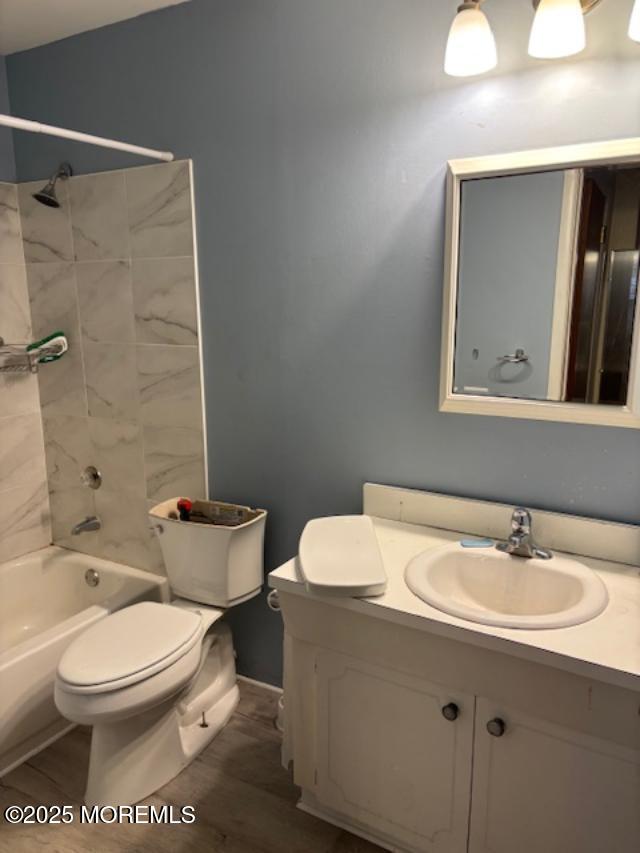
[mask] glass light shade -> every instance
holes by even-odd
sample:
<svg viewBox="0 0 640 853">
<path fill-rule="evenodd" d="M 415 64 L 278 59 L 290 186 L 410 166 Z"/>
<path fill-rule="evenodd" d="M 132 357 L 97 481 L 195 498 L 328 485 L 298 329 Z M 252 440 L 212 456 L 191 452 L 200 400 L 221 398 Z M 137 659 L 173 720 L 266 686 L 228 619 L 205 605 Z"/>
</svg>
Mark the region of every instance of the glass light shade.
<svg viewBox="0 0 640 853">
<path fill-rule="evenodd" d="M 631 39 L 640 43 L 640 0 L 636 0 L 633 9 L 629 25 L 628 34 Z"/>
<path fill-rule="evenodd" d="M 462 8 L 455 17 L 450 29 L 446 48 L 444 69 L 447 74 L 458 77 L 471 76 L 481 74 L 495 67 L 497 63 L 497 57 L 495 40 L 489 23 L 485 15 L 479 8 Z"/>
<path fill-rule="evenodd" d="M 583 50 L 586 44 L 584 18 L 580 0 L 541 0 L 535 14 L 529 41 L 528 52 L 532 57 L 547 59 L 560 58 L 576 54 Z"/>
</svg>

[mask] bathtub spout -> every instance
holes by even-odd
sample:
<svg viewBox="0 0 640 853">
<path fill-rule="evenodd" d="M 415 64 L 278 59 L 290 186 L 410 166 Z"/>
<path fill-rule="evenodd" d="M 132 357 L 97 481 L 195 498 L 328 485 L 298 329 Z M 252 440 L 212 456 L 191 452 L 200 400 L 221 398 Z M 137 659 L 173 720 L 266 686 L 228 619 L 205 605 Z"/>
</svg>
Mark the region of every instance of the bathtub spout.
<svg viewBox="0 0 640 853">
<path fill-rule="evenodd" d="M 84 532 L 93 532 L 99 530 L 101 527 L 101 522 L 99 518 L 95 516 L 89 516 L 74 526 L 71 531 L 72 536 L 78 535 Z"/>
</svg>

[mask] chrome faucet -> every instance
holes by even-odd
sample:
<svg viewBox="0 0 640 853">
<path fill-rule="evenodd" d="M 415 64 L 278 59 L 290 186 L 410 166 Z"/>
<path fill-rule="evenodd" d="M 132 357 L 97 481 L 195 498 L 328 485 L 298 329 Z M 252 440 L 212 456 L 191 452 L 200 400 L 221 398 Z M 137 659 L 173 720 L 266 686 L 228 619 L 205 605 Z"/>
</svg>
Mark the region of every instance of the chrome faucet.
<svg viewBox="0 0 640 853">
<path fill-rule="evenodd" d="M 530 512 L 526 508 L 518 507 L 513 510 L 511 522 L 511 533 L 507 541 L 496 544 L 497 549 L 510 555 L 526 558 L 537 558 L 546 560 L 551 559 L 553 555 L 551 551 L 537 546 L 532 538 L 532 520 Z"/>
<path fill-rule="evenodd" d="M 85 532 L 93 532 L 99 530 L 101 527 L 101 520 L 96 516 L 87 516 L 85 519 L 74 526 L 71 531 L 71 535 L 75 536 Z"/>
</svg>

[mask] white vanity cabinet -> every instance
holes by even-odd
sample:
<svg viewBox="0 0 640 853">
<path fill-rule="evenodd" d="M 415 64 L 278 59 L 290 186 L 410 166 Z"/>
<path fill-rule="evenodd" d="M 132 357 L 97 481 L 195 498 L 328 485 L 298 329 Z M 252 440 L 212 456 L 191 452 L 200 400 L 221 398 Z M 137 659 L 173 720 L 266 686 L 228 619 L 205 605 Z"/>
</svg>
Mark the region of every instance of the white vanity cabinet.
<svg viewBox="0 0 640 853">
<path fill-rule="evenodd" d="M 380 618 L 344 606 L 279 590 L 286 631 L 285 697 L 286 705 L 285 756 L 293 759 L 294 780 L 302 789 L 300 807 L 392 850 L 414 853 L 637 853 L 640 849 L 640 697 L 638 693 L 486 649 L 405 626 Z"/>
<path fill-rule="evenodd" d="M 515 709 L 504 708 L 484 698 L 477 698 L 473 758 L 473 774 L 469 853 L 622 853 L 640 851 L 640 751 L 541 720 Z M 488 733 L 487 723 L 494 734 Z"/>
<path fill-rule="evenodd" d="M 412 850 L 429 850 L 435 853 L 463 853 L 467 848 L 474 698 L 460 692 L 453 693 L 435 684 L 327 650 L 319 650 L 316 659 L 316 744 L 317 766 L 314 793 L 320 803 L 387 837 L 396 839 Z"/>
</svg>

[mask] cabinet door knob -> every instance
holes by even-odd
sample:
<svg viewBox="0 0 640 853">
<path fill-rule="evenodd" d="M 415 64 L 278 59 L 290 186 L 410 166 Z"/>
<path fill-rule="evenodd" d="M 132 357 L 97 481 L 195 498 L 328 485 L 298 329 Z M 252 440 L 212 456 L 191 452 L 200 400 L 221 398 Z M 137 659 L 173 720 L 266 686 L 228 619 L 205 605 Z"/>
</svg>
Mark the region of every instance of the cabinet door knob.
<svg viewBox="0 0 640 853">
<path fill-rule="evenodd" d="M 454 721 L 458 718 L 459 714 L 459 707 L 454 703 L 449 703 L 442 708 L 442 714 L 445 719 L 449 721 Z"/>
<path fill-rule="evenodd" d="M 499 737 L 503 736 L 506 730 L 506 724 L 503 719 L 498 718 L 494 718 L 487 723 L 486 728 L 489 734 L 495 737 Z"/>
</svg>

